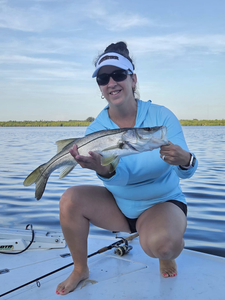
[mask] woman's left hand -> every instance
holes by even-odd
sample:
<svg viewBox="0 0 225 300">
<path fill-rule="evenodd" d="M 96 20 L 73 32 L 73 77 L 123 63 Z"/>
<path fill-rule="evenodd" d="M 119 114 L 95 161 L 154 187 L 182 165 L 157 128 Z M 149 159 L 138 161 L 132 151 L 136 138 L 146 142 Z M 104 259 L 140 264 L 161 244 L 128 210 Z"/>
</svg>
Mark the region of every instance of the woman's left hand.
<svg viewBox="0 0 225 300">
<path fill-rule="evenodd" d="M 160 147 L 160 156 L 163 160 L 169 164 L 174 165 L 188 166 L 190 161 L 190 153 L 184 150 L 178 145 L 176 145 L 169 141 L 169 145 L 165 145 Z"/>
</svg>

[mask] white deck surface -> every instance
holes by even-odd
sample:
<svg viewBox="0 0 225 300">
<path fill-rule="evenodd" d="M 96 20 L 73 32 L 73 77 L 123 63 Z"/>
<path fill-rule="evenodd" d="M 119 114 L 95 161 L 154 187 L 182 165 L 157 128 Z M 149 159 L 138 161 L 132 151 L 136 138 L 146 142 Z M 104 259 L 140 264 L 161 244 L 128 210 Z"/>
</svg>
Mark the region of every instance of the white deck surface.
<svg viewBox="0 0 225 300">
<path fill-rule="evenodd" d="M 62 296 L 56 295 L 55 291 L 58 283 L 68 277 L 73 267 L 72 266 L 40 280 L 40 287 L 33 283 L 16 291 L 2 297 L 3 300 L 11 299 L 12 300 L 48 300 L 63 299 L 68 300 L 73 299 L 98 300 L 105 299 L 109 300 L 113 299 L 140 300 L 148 299 L 157 300 L 225 300 L 225 259 L 218 257 L 187 250 L 183 251 L 177 260 L 178 268 L 178 276 L 165 279 L 161 277 L 159 271 L 158 260 L 150 258 L 144 253 L 140 246 L 137 238 L 130 243 L 133 247 L 130 253 L 122 257 L 115 255 L 113 249 L 101 254 L 99 254 L 89 259 L 90 276 L 89 279 L 95 281 L 94 284 L 89 281 L 80 283 L 76 290 L 68 295 Z M 7 268 L 9 272 L 4 274 L 0 274 L 0 295 L 36 278 L 72 262 L 71 257 L 61 258 L 60 254 L 68 253 L 68 248 L 54 250 L 30 250 L 18 255 L 8 255 L 0 254 L 0 270 Z M 109 238 L 97 236 L 89 236 L 89 254 L 116 241 L 114 238 Z"/>
</svg>

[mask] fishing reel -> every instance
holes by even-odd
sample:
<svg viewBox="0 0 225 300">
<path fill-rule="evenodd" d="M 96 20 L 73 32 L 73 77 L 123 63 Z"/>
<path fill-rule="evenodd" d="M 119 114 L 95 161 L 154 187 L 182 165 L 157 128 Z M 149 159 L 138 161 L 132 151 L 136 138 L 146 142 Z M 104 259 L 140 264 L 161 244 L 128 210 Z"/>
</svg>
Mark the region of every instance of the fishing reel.
<svg viewBox="0 0 225 300">
<path fill-rule="evenodd" d="M 128 253 L 129 253 L 129 251 L 133 249 L 133 247 L 129 245 L 127 240 L 121 237 L 117 237 L 123 240 L 124 241 L 124 245 L 118 246 L 120 245 L 116 245 L 114 246 L 115 248 L 114 253 L 118 255 L 118 256 L 122 256 Z"/>
</svg>

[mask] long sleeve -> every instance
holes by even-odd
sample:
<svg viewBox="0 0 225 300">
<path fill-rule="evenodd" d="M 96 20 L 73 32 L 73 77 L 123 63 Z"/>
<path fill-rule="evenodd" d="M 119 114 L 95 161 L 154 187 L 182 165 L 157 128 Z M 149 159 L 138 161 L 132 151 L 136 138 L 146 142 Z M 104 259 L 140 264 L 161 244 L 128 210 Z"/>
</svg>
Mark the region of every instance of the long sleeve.
<svg viewBox="0 0 225 300">
<path fill-rule="evenodd" d="M 174 144 L 178 145 L 183 149 L 189 152 L 190 152 L 185 140 L 181 125 L 180 124 L 179 120 L 177 118 L 171 111 L 164 107 L 162 107 L 161 111 L 162 117 L 165 120 L 164 123 L 167 128 L 168 135 L 168 139 Z M 180 166 L 173 166 L 174 169 L 176 173 L 179 177 L 183 179 L 192 177 L 196 170 L 198 166 L 198 161 L 196 157 L 194 158 L 196 158 L 194 167 L 190 168 L 191 169 L 185 170 L 181 169 Z M 192 154 L 194 156 L 195 156 L 193 152 Z"/>
<path fill-rule="evenodd" d="M 105 187 L 113 194 L 118 206 L 125 215 L 130 218 L 135 218 L 148 208 L 155 204 L 170 200 L 172 199 L 186 203 L 185 197 L 181 189 L 179 182 L 179 178 L 185 179 L 191 177 L 196 171 L 198 163 L 196 158 L 195 166 L 187 170 L 183 170 L 178 166 L 168 164 L 160 158 L 160 148 L 136 154 L 122 157 L 119 162 L 114 175 L 110 178 L 105 178 L 97 175 L 102 181 Z M 138 109 L 135 127 L 142 127 L 166 126 L 168 139 L 174 144 L 178 145 L 186 151 L 190 152 L 186 143 L 180 122 L 170 110 L 162 106 L 152 104 L 151 101 L 145 102 L 137 99 Z M 107 106 L 99 115 L 96 119 L 87 129 L 86 134 L 102 130 L 114 129 L 119 127 L 109 119 Z"/>
</svg>

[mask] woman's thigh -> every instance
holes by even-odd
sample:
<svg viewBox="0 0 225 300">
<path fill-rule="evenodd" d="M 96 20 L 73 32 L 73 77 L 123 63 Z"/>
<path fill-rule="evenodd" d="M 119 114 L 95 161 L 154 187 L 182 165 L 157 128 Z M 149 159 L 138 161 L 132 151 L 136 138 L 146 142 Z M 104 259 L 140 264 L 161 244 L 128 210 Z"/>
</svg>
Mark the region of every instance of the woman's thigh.
<svg viewBox="0 0 225 300">
<path fill-rule="evenodd" d="M 78 218 L 82 216 L 89 220 L 93 225 L 112 231 L 120 231 L 129 232 L 130 230 L 126 219 L 118 207 L 115 200 L 113 196 L 105 187 L 100 186 L 84 185 L 79 186 L 75 186 L 68 189 L 62 196 L 60 202 L 60 209 L 61 213 L 69 215 L 72 218 Z"/>
<path fill-rule="evenodd" d="M 186 229 L 187 223 L 186 217 L 183 211 L 179 207 L 172 203 L 168 202 L 164 202 L 153 206 L 140 215 L 137 221 L 137 230 L 139 234 L 140 242 L 144 247 L 158 247 L 166 243 L 169 244 L 177 245 L 178 248 L 183 242 L 183 236 Z"/>
</svg>

